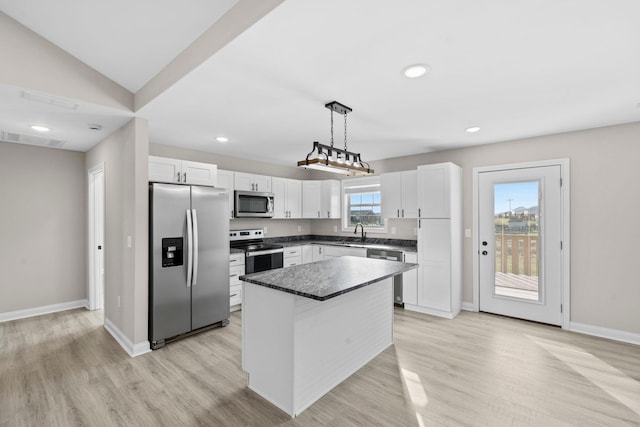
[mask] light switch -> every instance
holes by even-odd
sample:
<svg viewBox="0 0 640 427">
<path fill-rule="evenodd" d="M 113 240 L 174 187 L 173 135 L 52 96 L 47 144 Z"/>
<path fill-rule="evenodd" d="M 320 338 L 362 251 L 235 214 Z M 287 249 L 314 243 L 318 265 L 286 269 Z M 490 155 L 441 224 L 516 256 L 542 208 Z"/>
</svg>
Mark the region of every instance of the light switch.
<svg viewBox="0 0 640 427">
<path fill-rule="evenodd" d="M 465 236 L 466 238 L 470 238 L 471 236 L 471 229 L 467 228 L 465 230 Z"/>
<path fill-rule="evenodd" d="M 130 248 L 132 247 L 132 236 L 128 235 L 127 238 L 127 247 Z"/>
</svg>

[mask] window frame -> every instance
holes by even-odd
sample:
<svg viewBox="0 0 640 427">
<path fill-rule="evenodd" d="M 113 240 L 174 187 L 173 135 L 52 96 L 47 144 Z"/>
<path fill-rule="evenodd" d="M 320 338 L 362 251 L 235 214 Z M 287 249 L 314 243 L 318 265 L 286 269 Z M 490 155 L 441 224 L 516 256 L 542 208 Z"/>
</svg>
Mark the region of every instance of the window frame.
<svg viewBox="0 0 640 427">
<path fill-rule="evenodd" d="M 341 219 L 342 232 L 352 232 L 354 228 L 349 225 L 350 216 L 349 209 L 349 195 L 348 190 L 354 187 L 363 187 L 367 186 L 378 187 L 378 191 L 381 193 L 381 184 L 379 176 L 370 176 L 368 177 L 360 177 L 343 179 L 341 183 L 342 211 L 342 221 Z M 382 194 L 380 196 L 380 207 L 381 211 L 380 215 L 383 225 L 379 227 L 364 226 L 364 230 L 369 233 L 387 233 L 387 220 L 382 215 L 382 203 L 383 205 Z"/>
</svg>

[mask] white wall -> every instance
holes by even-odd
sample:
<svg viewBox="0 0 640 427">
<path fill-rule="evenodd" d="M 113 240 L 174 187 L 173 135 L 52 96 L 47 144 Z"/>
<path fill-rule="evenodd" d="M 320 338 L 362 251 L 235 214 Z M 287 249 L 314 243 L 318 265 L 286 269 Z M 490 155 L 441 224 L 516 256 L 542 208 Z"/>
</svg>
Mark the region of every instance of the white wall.
<svg viewBox="0 0 640 427">
<path fill-rule="evenodd" d="M 87 152 L 85 169 L 88 169 L 103 162 L 105 166 L 105 277 L 105 317 L 122 332 L 133 345 L 145 342 L 148 338 L 148 192 L 147 177 L 148 153 L 147 149 L 148 133 L 147 121 L 140 119 L 134 119 Z M 127 242 L 128 235 L 132 240 L 132 248 L 128 247 Z"/>
<path fill-rule="evenodd" d="M 378 172 L 414 169 L 417 165 L 451 161 L 463 167 L 463 216 L 464 228 L 472 228 L 472 171 L 473 167 L 561 158 L 570 158 L 571 165 L 571 321 L 640 334 L 640 289 L 637 271 L 640 229 L 637 225 L 637 216 L 640 211 L 640 123 L 629 124 L 539 137 L 522 140 L 372 162 L 372 167 Z M 466 238 L 464 242 L 463 278 L 464 284 L 464 301 L 472 302 L 473 256 L 472 239 Z"/>
<path fill-rule="evenodd" d="M 110 107 L 132 111 L 134 98 L 131 93 L 58 47 L 25 27 L 0 11 L 0 50 L 3 56 L 3 64 L 0 68 L 0 83 L 36 90 L 40 92 L 93 103 Z"/>
<path fill-rule="evenodd" d="M 86 299 L 85 248 L 86 193 L 84 153 L 25 145 L 0 142 L 0 313 L 36 308 Z"/>
</svg>

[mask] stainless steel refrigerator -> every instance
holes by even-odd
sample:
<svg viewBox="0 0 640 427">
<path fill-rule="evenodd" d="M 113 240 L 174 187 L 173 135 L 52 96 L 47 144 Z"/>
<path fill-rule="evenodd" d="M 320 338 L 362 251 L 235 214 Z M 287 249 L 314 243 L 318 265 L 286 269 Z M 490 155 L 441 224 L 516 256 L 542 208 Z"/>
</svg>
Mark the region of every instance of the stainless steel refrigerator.
<svg viewBox="0 0 640 427">
<path fill-rule="evenodd" d="M 149 278 L 149 339 L 152 349 L 163 347 L 167 342 L 211 325 L 227 326 L 229 315 L 229 197 L 226 191 L 210 187 L 151 183 L 149 187 L 150 210 L 149 227 L 150 231 Z"/>
</svg>

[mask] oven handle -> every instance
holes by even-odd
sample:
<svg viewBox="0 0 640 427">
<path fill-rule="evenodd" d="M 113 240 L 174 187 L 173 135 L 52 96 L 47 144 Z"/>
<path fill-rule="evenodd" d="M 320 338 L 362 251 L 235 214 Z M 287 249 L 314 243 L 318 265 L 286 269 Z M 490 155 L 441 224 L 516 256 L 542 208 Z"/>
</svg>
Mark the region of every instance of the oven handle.
<svg viewBox="0 0 640 427">
<path fill-rule="evenodd" d="M 266 250 L 262 251 L 246 252 L 246 257 L 253 257 L 262 255 L 266 255 L 278 253 L 283 253 L 284 249 L 283 248 L 279 248 L 279 249 Z"/>
</svg>

